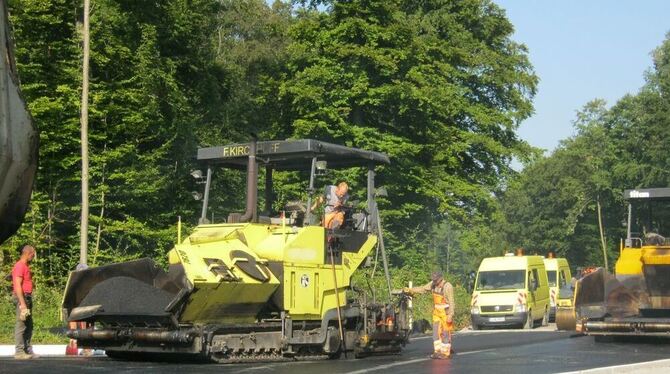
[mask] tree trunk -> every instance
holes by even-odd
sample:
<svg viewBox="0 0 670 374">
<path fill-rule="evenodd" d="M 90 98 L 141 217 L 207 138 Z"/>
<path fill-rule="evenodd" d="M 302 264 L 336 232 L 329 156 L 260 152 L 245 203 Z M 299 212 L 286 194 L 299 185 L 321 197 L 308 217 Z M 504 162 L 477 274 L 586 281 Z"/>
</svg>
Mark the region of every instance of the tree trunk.
<svg viewBox="0 0 670 374">
<path fill-rule="evenodd" d="M 597 208 L 598 220 L 600 236 L 603 254 L 604 262 L 605 269 L 609 270 L 608 265 L 608 261 L 606 251 L 606 243 L 605 239 L 603 226 L 602 222 L 601 203 L 600 205 L 599 195 L 597 198 Z"/>
<path fill-rule="evenodd" d="M 84 17 L 83 40 L 82 86 L 81 109 L 81 156 L 82 160 L 81 191 L 81 196 L 82 200 L 81 209 L 80 240 L 80 264 L 87 265 L 88 233 L 88 226 L 89 204 L 88 197 L 89 183 L 89 178 L 88 139 L 88 101 L 89 79 L 89 27 L 90 0 L 84 0 Z"/>
<path fill-rule="evenodd" d="M 103 188 L 101 194 L 101 206 L 98 226 L 97 228 L 97 232 L 95 245 L 93 253 L 93 257 L 91 262 L 93 266 L 97 266 L 97 257 L 99 252 L 101 237 L 104 218 L 105 206 L 105 192 L 104 188 L 105 184 L 105 168 L 103 164 L 102 171 L 101 185 Z"/>
</svg>

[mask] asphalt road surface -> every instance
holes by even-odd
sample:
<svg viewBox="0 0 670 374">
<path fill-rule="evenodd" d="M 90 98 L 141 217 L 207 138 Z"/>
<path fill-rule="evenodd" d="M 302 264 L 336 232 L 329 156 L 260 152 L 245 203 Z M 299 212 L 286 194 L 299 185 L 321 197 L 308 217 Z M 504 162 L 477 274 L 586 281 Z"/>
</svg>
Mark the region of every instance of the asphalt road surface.
<svg viewBox="0 0 670 374">
<path fill-rule="evenodd" d="M 29 372 L 64 373 L 94 372 L 99 373 L 210 373 L 288 373 L 293 374 L 360 373 L 469 373 L 553 373 L 657 360 L 670 358 L 670 340 L 644 340 L 598 343 L 591 337 L 573 336 L 569 332 L 543 331 L 503 330 L 459 333 L 454 336 L 454 348 L 456 352 L 450 360 L 433 360 L 428 357 L 432 347 L 432 339 L 427 336 L 415 337 L 400 355 L 370 357 L 363 359 L 345 359 L 320 361 L 217 365 L 213 364 L 117 361 L 104 357 L 42 358 L 32 361 L 16 361 L 12 359 L 0 359 L 0 372 L 23 373 Z"/>
</svg>

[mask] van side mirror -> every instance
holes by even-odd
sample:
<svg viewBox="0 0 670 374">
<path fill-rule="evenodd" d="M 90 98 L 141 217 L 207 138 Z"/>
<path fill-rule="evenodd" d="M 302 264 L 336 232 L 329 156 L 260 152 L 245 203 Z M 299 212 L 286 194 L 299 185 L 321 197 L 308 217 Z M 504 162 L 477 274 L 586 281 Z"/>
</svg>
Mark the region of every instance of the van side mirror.
<svg viewBox="0 0 670 374">
<path fill-rule="evenodd" d="M 531 285 L 531 289 L 532 291 L 536 291 L 538 288 L 538 284 L 537 280 L 534 280 Z"/>
</svg>

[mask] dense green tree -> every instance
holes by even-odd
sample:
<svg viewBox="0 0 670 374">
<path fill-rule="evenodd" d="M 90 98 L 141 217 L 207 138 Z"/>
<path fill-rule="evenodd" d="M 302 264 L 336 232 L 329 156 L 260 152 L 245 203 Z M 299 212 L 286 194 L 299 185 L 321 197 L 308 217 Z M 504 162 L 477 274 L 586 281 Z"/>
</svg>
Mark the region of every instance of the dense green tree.
<svg viewBox="0 0 670 374">
<path fill-rule="evenodd" d="M 275 131 L 280 137 L 315 137 L 364 148 L 379 150 L 391 155 L 393 164 L 381 173 L 381 182 L 389 186 L 390 198 L 385 207 L 385 221 L 392 236 L 397 263 L 402 263 L 401 257 L 424 259 L 417 247 L 426 249 L 432 224 L 443 221 L 446 213 L 454 222 L 467 222 L 477 216 L 485 216 L 491 211 L 492 193 L 501 188 L 501 181 L 510 172 L 509 163 L 513 156 L 524 157 L 529 153 L 529 146 L 519 139 L 514 131 L 519 122 L 530 115 L 537 80 L 528 61 L 525 48 L 511 40 L 513 28 L 500 8 L 488 1 L 330 1 L 321 3 L 329 7 L 326 13 L 310 7 L 298 10 L 298 20 L 290 29 L 291 38 L 289 72 L 280 92 L 282 98 L 291 104 Z"/>
<path fill-rule="evenodd" d="M 486 223 L 503 221 L 495 198 L 507 184 L 512 157 L 529 158 L 533 150 L 515 134 L 519 123 L 530 115 L 537 81 L 524 47 L 511 39 L 513 28 L 502 10 L 489 0 L 290 1 L 176 0 L 155 1 L 95 0 L 91 17 L 92 37 L 90 119 L 91 189 L 90 264 L 97 265 L 146 255 L 164 262 L 166 250 L 174 243 L 177 215 L 190 224 L 197 221 L 199 204 L 191 199 L 191 191 L 201 188 L 187 174 L 198 166 L 193 158 L 197 147 L 248 140 L 253 133 L 264 139 L 311 137 L 389 153 L 393 163 L 379 172 L 378 183 L 387 187 L 391 195 L 382 202 L 387 240 L 399 285 L 408 280 L 424 280 L 433 266 L 466 274 L 485 253 L 498 253 L 502 230 Z M 17 48 L 18 67 L 26 100 L 41 132 L 41 162 L 30 211 L 20 233 L 2 247 L 4 271 L 12 261 L 11 248 L 23 240 L 36 243 L 40 252 L 36 274 L 38 284 L 61 286 L 78 260 L 79 182 L 80 29 L 81 3 L 74 0 L 11 0 L 10 7 Z M 244 178 L 239 172 L 216 172 L 209 216 L 218 221 L 230 212 L 243 209 Z M 306 195 L 304 175 L 278 173 L 278 203 Z M 365 170 L 349 170 L 318 181 L 320 185 L 342 177 L 350 181 L 354 198 L 364 204 Z M 53 291 L 43 304 L 55 306 Z"/>
<path fill-rule="evenodd" d="M 149 2 L 103 0 L 95 2 L 91 18 L 92 34 L 90 140 L 91 164 L 91 204 L 90 257 L 92 265 L 142 255 L 160 258 L 175 240 L 174 224 L 179 214 L 193 222 L 197 207 L 190 197 L 188 173 L 194 164 L 194 155 L 201 138 L 225 131 L 220 125 L 224 117 L 223 104 L 228 94 L 225 71 L 216 60 L 213 38 L 217 22 L 210 16 L 218 11 L 219 5 L 215 0 Z M 23 90 L 41 135 L 41 161 L 34 193 L 33 208 L 22 231 L 6 248 L 22 239 L 37 243 L 44 266 L 53 282 L 60 283 L 77 261 L 77 246 L 79 206 L 79 176 L 78 111 L 80 72 L 79 2 L 62 0 L 54 1 L 15 0 L 10 5 L 17 47 L 17 57 Z"/>
<path fill-rule="evenodd" d="M 608 110 L 601 99 L 589 103 L 577 115 L 575 122 L 576 135 L 566 140 L 549 156 L 538 160 L 525 168 L 518 178 L 512 181 L 501 200 L 506 220 L 503 227 L 509 243 L 544 253 L 550 249 L 568 257 L 575 266 L 603 264 L 598 221 L 598 203 L 600 203 L 610 269 L 617 256 L 620 240 L 625 234 L 622 224 L 626 216 L 623 194 L 624 189 L 647 187 L 666 187 L 670 185 L 670 174 L 667 167 L 670 161 L 667 150 L 670 145 L 670 101 L 667 93 L 670 86 L 670 37 L 666 39 L 653 53 L 654 68 L 647 73 L 645 84 L 637 94 L 625 96 Z"/>
<path fill-rule="evenodd" d="M 22 91 L 40 133 L 40 161 L 32 201 L 32 207 L 26 217 L 26 222 L 18 234 L 2 247 L 6 255 L 15 255 L 11 249 L 23 240 L 39 242 L 42 250 L 38 258 L 44 269 L 44 277 L 50 281 L 57 281 L 62 278 L 64 268 L 69 267 L 68 259 L 74 252 L 70 249 L 77 244 L 69 242 L 71 233 L 77 223 L 78 207 L 78 181 L 76 172 L 79 158 L 79 123 L 78 119 L 80 70 L 80 56 L 77 32 L 77 3 L 70 0 L 50 1 L 10 1 L 10 18 L 16 43 L 16 56 Z M 66 226 L 71 227 L 68 233 L 60 229 Z"/>
</svg>

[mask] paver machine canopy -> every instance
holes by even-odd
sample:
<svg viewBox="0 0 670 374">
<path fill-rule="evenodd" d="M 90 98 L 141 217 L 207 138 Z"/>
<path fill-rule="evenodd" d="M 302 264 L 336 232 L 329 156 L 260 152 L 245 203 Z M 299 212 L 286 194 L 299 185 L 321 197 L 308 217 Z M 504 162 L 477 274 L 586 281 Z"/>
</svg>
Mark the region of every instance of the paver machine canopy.
<svg viewBox="0 0 670 374">
<path fill-rule="evenodd" d="M 208 164 L 201 221 L 205 223 L 211 186 L 211 179 L 214 166 L 236 169 L 248 168 L 247 177 L 247 211 L 240 217 L 241 221 L 257 220 L 257 189 L 258 165 L 265 167 L 265 212 L 271 212 L 273 199 L 272 191 L 273 175 L 274 170 L 310 170 L 308 193 L 309 197 L 306 205 L 310 207 L 312 195 L 315 191 L 315 178 L 318 170 L 327 165 L 329 169 L 356 167 L 368 167 L 367 199 L 368 203 L 368 213 L 373 211 L 375 187 L 374 182 L 374 170 L 376 165 L 390 163 L 388 156 L 382 153 L 343 146 L 311 139 L 302 140 L 268 141 L 204 148 L 198 149 L 198 159 Z M 306 208 L 307 218 L 304 223 L 309 224 L 311 212 Z"/>
</svg>

